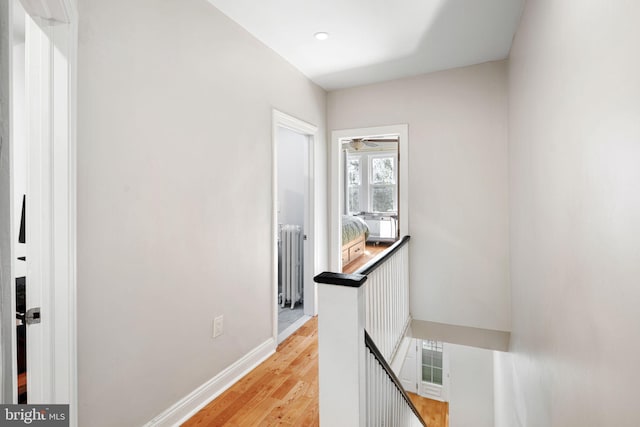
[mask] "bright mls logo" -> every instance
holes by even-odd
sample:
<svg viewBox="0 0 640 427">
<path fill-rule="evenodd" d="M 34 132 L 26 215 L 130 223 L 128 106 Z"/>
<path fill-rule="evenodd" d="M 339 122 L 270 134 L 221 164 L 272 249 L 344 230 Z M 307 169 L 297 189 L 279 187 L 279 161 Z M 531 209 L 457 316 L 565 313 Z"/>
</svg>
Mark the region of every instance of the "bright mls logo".
<svg viewBox="0 0 640 427">
<path fill-rule="evenodd" d="M 32 426 L 55 427 L 69 427 L 69 405 L 0 405 L 0 426 L 23 426 L 27 425 Z"/>
</svg>

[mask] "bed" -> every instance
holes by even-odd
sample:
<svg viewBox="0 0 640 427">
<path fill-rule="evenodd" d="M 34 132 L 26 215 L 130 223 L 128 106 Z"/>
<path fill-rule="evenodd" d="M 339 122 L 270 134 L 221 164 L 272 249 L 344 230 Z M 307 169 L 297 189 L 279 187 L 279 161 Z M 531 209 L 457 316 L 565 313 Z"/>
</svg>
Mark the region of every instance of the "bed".
<svg viewBox="0 0 640 427">
<path fill-rule="evenodd" d="M 369 229 L 365 221 L 358 217 L 346 215 L 342 215 L 342 263 L 343 267 L 349 264 L 364 254 L 365 250 L 365 242 L 369 235 Z"/>
</svg>

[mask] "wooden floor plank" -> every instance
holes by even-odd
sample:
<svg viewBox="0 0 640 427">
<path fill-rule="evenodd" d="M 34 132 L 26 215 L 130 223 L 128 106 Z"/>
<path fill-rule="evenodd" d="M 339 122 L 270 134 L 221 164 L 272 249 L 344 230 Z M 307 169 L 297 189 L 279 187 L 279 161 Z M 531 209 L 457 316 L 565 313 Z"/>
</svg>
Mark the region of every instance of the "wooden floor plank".
<svg viewBox="0 0 640 427">
<path fill-rule="evenodd" d="M 227 424 L 222 424 L 225 426 L 241 427 L 250 426 L 257 426 L 266 425 L 263 421 L 266 416 L 270 413 L 272 409 L 278 405 L 279 401 L 276 399 L 270 397 L 263 400 L 257 405 L 238 412 L 233 418 L 231 418 Z M 216 424 L 212 424 L 210 426 L 212 427 Z"/>
<path fill-rule="evenodd" d="M 363 255 L 358 258 L 351 263 L 343 267 L 343 273 L 349 274 L 354 272 L 377 256 L 390 246 L 387 244 L 381 244 L 367 243 L 365 247 L 365 251 Z"/>
<path fill-rule="evenodd" d="M 214 427 L 292 426 L 319 427 L 318 386 L 318 357 L 317 318 L 312 318 L 279 346 L 277 352 L 257 367 L 182 425 L 188 427 Z M 448 427 L 448 405 L 409 394 L 430 427 Z"/>
<path fill-rule="evenodd" d="M 239 426 L 318 425 L 317 318 L 312 318 L 279 346 L 277 352 L 182 425 L 190 427 L 221 426 Z"/>
<path fill-rule="evenodd" d="M 409 397 L 416 407 L 416 408 L 426 422 L 428 427 L 448 427 L 448 402 L 442 402 L 431 399 L 425 398 L 414 393 L 408 392 Z"/>
</svg>

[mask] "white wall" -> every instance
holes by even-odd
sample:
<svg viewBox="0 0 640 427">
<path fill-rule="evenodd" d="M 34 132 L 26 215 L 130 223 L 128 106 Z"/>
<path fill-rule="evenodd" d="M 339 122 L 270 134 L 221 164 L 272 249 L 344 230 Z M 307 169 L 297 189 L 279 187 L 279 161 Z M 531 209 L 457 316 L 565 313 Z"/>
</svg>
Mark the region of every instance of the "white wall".
<svg viewBox="0 0 640 427">
<path fill-rule="evenodd" d="M 527 3 L 511 54 L 510 69 L 511 272 L 513 300 L 513 325 L 511 353 L 500 354 L 496 370 L 497 386 L 496 425 L 507 427 L 530 426 L 640 426 L 638 398 L 640 347 L 640 190 L 640 25 L 640 1 L 626 1 L 536 0 Z"/>
<path fill-rule="evenodd" d="M 454 344 L 445 344 L 445 350 L 448 354 L 450 367 L 449 414 L 449 426 L 454 427 L 494 427 L 494 374 L 493 351 Z"/>
<path fill-rule="evenodd" d="M 307 165 L 309 140 L 307 136 L 299 134 L 286 128 L 278 128 L 277 142 L 278 170 L 278 224 L 292 224 L 305 226 L 305 194 L 309 184 L 309 178 Z"/>
<path fill-rule="evenodd" d="M 272 107 L 325 129 L 326 93 L 204 0 L 110 0 L 80 0 L 78 116 L 78 304 L 79 424 L 100 427 L 144 424 L 272 336 L 272 174 L 271 163 Z M 326 197 L 326 149 L 322 130 L 316 154 L 319 183 L 318 201 Z M 224 314 L 224 334 L 215 340 L 210 339 L 213 317 Z M 326 245 L 321 251 L 321 268 L 326 268 Z M 324 212 L 318 220 L 321 228 L 327 227 Z"/>
<path fill-rule="evenodd" d="M 480 65 L 430 74 L 418 77 L 333 92 L 328 96 L 328 123 L 331 130 L 409 123 L 409 208 L 411 243 L 411 312 L 415 319 L 501 330 L 510 330 L 510 296 L 508 272 L 508 235 L 507 66 L 505 62 L 493 62 Z"/>
</svg>

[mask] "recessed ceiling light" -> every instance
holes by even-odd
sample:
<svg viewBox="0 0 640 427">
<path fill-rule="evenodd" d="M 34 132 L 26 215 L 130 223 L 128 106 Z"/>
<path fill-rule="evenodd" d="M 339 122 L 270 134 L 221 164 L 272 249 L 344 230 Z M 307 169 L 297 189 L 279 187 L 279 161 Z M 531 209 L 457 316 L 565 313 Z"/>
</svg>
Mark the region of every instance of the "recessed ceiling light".
<svg viewBox="0 0 640 427">
<path fill-rule="evenodd" d="M 325 32 L 318 32 L 314 34 L 314 37 L 318 40 L 325 40 L 329 38 L 329 33 Z"/>
</svg>

